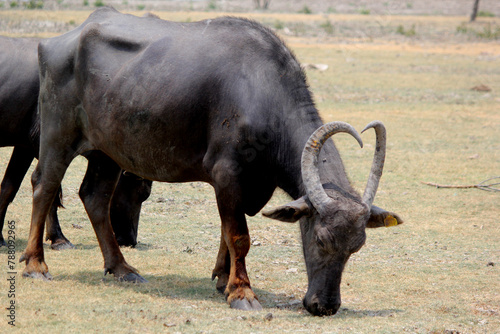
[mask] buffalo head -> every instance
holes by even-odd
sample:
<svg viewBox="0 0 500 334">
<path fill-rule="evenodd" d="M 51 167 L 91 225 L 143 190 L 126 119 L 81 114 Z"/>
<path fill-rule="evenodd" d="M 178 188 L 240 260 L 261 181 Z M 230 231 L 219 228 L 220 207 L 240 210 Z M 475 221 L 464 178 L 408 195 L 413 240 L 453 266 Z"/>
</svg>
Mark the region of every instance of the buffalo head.
<svg viewBox="0 0 500 334">
<path fill-rule="evenodd" d="M 267 217 L 288 222 L 294 222 L 300 220 L 303 248 L 308 277 L 308 290 L 303 301 L 305 308 L 314 315 L 331 315 L 336 313 L 341 303 L 340 288 L 341 276 L 345 265 L 351 254 L 355 253 L 364 245 L 366 237 L 365 227 L 379 227 L 373 221 L 380 221 L 380 217 L 372 217 L 372 203 L 375 196 L 385 160 L 385 128 L 381 122 L 376 121 L 369 124 L 363 131 L 373 127 L 376 132 L 376 147 L 372 166 L 368 182 L 362 198 L 351 189 L 342 189 L 339 185 L 321 183 L 318 168 L 318 158 L 320 150 L 327 139 L 336 133 L 343 132 L 351 134 L 358 142 L 362 148 L 361 138 L 354 128 L 347 123 L 339 122 L 328 123 L 318 129 L 312 134 L 307 142 L 302 154 L 302 177 L 306 195 L 288 204 L 263 213 Z"/>
</svg>

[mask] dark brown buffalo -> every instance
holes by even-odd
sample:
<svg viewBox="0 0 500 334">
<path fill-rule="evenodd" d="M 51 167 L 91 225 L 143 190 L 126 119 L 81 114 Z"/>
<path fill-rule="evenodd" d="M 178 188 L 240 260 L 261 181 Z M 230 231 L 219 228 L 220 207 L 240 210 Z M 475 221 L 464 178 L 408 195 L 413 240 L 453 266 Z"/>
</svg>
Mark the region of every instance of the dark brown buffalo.
<svg viewBox="0 0 500 334">
<path fill-rule="evenodd" d="M 82 198 L 96 233 L 104 258 L 105 270 L 124 280 L 144 281 L 125 260 L 112 234 L 108 212 L 110 198 L 122 168 L 147 179 L 168 182 L 205 181 L 214 187 L 222 225 L 221 241 L 213 276 L 218 277 L 217 288 L 224 292 L 231 307 L 243 309 L 261 309 L 246 273 L 245 258 L 251 246 L 245 215 L 256 215 L 268 201 L 277 187 L 283 188 L 295 201 L 264 214 L 269 217 L 290 222 L 300 220 L 304 254 L 310 283 L 304 301 L 305 308 L 316 316 L 334 314 L 340 306 L 340 281 L 344 266 L 350 255 L 360 249 L 365 241 L 365 228 L 402 223 L 396 215 L 372 205 L 382 171 L 385 154 L 385 129 L 379 121 L 369 124 L 377 133 L 376 152 L 367 187 L 362 197 L 352 189 L 333 141 L 326 138 L 337 132 L 348 132 L 361 142 L 358 134 L 349 124 L 337 122 L 323 125 L 314 104 L 301 68 L 295 57 L 275 34 L 255 22 L 236 18 L 221 18 L 192 23 L 175 23 L 152 18 L 138 18 L 106 8 L 95 11 L 79 28 L 61 36 L 43 41 L 38 49 L 41 78 L 40 108 L 41 112 L 41 144 L 40 159 L 33 176 L 34 194 L 32 227 L 27 247 L 22 257 L 26 262 L 25 275 L 39 276 L 48 275 L 41 240 L 45 217 L 66 169 L 74 157 L 80 154 L 88 154 L 89 168 L 82 186 L 87 191 Z"/>
<path fill-rule="evenodd" d="M 2 231 L 8 205 L 12 202 L 33 159 L 38 157 L 39 137 L 39 118 L 37 114 L 37 106 L 39 90 L 39 78 L 37 49 L 39 40 L 22 38 L 11 38 L 0 36 L 0 147 L 13 146 L 14 149 L 0 188 L 0 233 Z M 149 195 L 151 185 L 150 181 L 143 181 L 134 176 L 125 176 L 121 178 L 113 199 L 111 212 L 114 231 L 120 245 L 133 246 L 137 244 L 137 232 L 140 209 L 142 203 Z M 74 247 L 71 243 L 62 233 L 57 216 L 57 207 L 61 205 L 60 196 L 56 196 L 47 218 L 46 239 L 51 241 L 51 249 L 61 249 Z M 0 234 L 0 246 L 5 245 L 4 236 Z"/>
<path fill-rule="evenodd" d="M 37 105 L 39 88 L 37 52 L 38 40 L 30 39 L 0 37 L 0 147 L 13 146 L 14 149 L 0 187 L 0 232 L 3 228 L 4 222 L 8 205 L 12 202 L 33 159 L 38 156 L 39 135 L 38 130 Z M 57 217 L 57 208 L 60 204 L 60 197 L 57 196 L 48 215 L 46 239 L 51 241 L 51 248 L 56 249 L 71 248 L 73 246 L 61 231 Z M 0 233 L 0 246 L 5 244 L 4 237 Z"/>
</svg>

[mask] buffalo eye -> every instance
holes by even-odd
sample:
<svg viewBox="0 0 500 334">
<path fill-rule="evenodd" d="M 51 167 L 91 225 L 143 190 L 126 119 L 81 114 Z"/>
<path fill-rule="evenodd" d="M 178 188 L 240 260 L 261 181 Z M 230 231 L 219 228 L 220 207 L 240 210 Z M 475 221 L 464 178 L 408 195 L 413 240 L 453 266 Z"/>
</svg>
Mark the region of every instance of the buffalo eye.
<svg viewBox="0 0 500 334">
<path fill-rule="evenodd" d="M 322 248 L 325 248 L 325 244 L 323 242 L 319 237 L 320 236 L 316 236 L 316 240 L 317 244 Z"/>
</svg>

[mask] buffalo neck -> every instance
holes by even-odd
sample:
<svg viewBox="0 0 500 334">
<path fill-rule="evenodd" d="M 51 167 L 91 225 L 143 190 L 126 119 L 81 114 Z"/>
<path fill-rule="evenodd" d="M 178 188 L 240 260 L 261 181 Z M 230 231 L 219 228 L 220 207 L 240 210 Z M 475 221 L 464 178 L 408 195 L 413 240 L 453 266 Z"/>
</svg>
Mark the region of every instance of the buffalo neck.
<svg viewBox="0 0 500 334">
<path fill-rule="evenodd" d="M 308 139 L 312 133 L 324 124 L 314 104 L 310 93 L 307 87 L 303 87 L 301 91 L 294 96 L 301 98 L 292 102 L 295 107 L 294 113 L 289 113 L 285 118 L 284 131 L 287 135 L 282 137 L 277 155 L 278 157 L 278 186 L 288 193 L 292 198 L 296 199 L 306 194 L 302 179 L 302 171 L 301 160 L 302 152 Z M 339 153 L 332 139 L 328 139 L 323 147 L 318 160 L 318 170 L 322 184 L 332 184 L 346 192 L 356 194 L 351 186 L 347 176 Z"/>
</svg>

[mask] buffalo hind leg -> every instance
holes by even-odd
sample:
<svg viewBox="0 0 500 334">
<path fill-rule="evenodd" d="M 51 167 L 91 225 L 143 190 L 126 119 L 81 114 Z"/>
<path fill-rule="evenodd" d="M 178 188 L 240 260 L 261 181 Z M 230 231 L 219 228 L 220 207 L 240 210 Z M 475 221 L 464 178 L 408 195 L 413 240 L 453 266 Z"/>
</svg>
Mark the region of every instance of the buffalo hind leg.
<svg viewBox="0 0 500 334">
<path fill-rule="evenodd" d="M 34 156 L 31 150 L 21 147 L 14 147 L 13 152 L 0 187 L 0 247 L 5 245 L 5 241 L 1 232 L 3 229 L 5 219 L 8 206 L 14 199 L 19 189 L 23 179 L 30 166 Z"/>
<path fill-rule="evenodd" d="M 74 249 L 75 247 L 64 235 L 61 229 L 57 214 L 58 207 L 63 207 L 61 201 L 62 193 L 62 189 L 63 188 L 59 187 L 58 193 L 53 202 L 46 220 L 46 236 L 45 240 L 51 240 L 51 249 L 57 250 Z"/>
<path fill-rule="evenodd" d="M 212 280 L 215 280 L 216 276 L 218 278 L 216 286 L 217 290 L 221 293 L 224 293 L 226 289 L 229 280 L 231 260 L 228 248 L 224 239 L 224 232 L 221 228 L 221 238 L 219 251 L 217 257 L 216 264 L 212 274 Z"/>
<path fill-rule="evenodd" d="M 147 282 L 144 278 L 140 276 L 134 268 L 127 264 L 121 252 L 112 229 L 110 218 L 110 213 L 111 199 L 121 171 L 120 167 L 112 160 L 102 152 L 94 151 L 86 156 L 89 161 L 87 171 L 81 186 L 79 193 L 89 217 L 97 237 L 104 260 L 105 274 L 112 273 L 119 281 L 130 281 L 140 283 Z"/>
<path fill-rule="evenodd" d="M 231 162 L 221 161 L 214 166 L 213 172 L 218 208 L 222 223 L 222 235 L 221 246 L 215 270 L 219 271 L 214 273 L 217 275 L 222 271 L 222 283 L 225 279 L 226 257 L 223 242 L 225 242 L 230 258 L 230 266 L 229 275 L 224 293 L 228 302 L 232 308 L 246 310 L 261 310 L 262 308 L 255 294 L 252 290 L 246 269 L 245 258 L 250 248 L 250 238 L 244 212 L 241 203 L 241 191 L 238 180 L 234 177 L 229 175 L 228 171 L 233 170 Z"/>
</svg>

